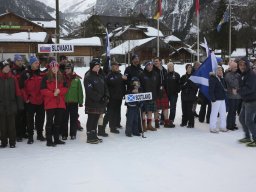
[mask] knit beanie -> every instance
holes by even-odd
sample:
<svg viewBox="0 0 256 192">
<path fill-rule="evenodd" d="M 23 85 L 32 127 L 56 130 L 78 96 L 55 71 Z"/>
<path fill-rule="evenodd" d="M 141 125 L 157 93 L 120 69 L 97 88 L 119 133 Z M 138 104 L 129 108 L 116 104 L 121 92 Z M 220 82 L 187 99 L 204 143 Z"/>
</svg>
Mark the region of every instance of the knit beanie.
<svg viewBox="0 0 256 192">
<path fill-rule="evenodd" d="M 35 62 L 39 61 L 36 56 L 31 56 L 29 61 L 29 65 L 31 65 Z"/>
<path fill-rule="evenodd" d="M 22 61 L 23 60 L 21 56 L 22 55 L 16 54 L 15 54 L 14 58 L 14 62 L 18 61 Z"/>
</svg>

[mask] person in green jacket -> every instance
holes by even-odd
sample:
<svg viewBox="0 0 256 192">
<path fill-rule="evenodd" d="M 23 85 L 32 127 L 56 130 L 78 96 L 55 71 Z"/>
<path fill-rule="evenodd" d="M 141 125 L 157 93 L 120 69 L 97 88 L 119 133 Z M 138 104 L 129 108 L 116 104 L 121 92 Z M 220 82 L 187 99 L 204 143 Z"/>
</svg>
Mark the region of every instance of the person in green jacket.
<svg viewBox="0 0 256 192">
<path fill-rule="evenodd" d="M 84 98 L 82 86 L 81 81 L 81 77 L 77 75 L 74 71 L 73 72 L 74 68 L 71 63 L 70 65 L 69 62 L 65 67 L 65 71 L 64 75 L 68 85 L 68 91 L 65 96 L 66 108 L 66 110 L 64 118 L 64 124 L 62 132 L 62 140 L 67 140 L 68 134 L 68 122 L 70 117 L 70 133 L 69 133 L 71 140 L 77 139 L 76 138 L 77 128 L 78 111 L 78 107 L 82 107 L 83 105 L 83 98 Z"/>
</svg>

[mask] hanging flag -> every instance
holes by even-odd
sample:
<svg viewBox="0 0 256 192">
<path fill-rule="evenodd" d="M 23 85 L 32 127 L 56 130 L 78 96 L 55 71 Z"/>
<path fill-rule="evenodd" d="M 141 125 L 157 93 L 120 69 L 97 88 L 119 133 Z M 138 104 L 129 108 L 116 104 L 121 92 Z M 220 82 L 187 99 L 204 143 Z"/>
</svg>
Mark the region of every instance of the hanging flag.
<svg viewBox="0 0 256 192">
<path fill-rule="evenodd" d="M 223 24 L 229 21 L 229 5 L 224 13 L 222 18 L 217 27 L 217 32 L 220 32 L 221 28 Z"/>
<path fill-rule="evenodd" d="M 162 14 L 162 0 L 155 0 L 155 6 L 156 10 L 155 8 L 155 13 L 153 17 L 155 19 L 159 19 Z"/>
<path fill-rule="evenodd" d="M 200 66 L 191 76 L 189 79 L 193 82 L 196 83 L 199 88 L 200 92 L 204 94 L 204 96 L 206 96 L 210 101 L 209 92 L 208 94 L 209 88 L 209 73 L 211 72 L 215 72 L 217 69 L 217 60 L 215 54 L 212 52 L 208 57 Z"/>
<path fill-rule="evenodd" d="M 207 57 L 208 57 L 210 53 L 210 48 L 209 50 L 208 44 L 205 37 L 204 38 L 204 44 L 206 51 L 206 53 Z"/>
<path fill-rule="evenodd" d="M 195 0 L 196 2 L 195 1 L 196 12 L 197 17 L 199 14 L 200 5 L 199 0 Z"/>
<path fill-rule="evenodd" d="M 110 44 L 108 31 L 106 28 L 106 59 L 105 63 L 103 67 L 103 72 L 104 70 L 105 74 L 109 74 L 107 73 L 109 72 L 111 68 L 110 57 Z"/>
</svg>

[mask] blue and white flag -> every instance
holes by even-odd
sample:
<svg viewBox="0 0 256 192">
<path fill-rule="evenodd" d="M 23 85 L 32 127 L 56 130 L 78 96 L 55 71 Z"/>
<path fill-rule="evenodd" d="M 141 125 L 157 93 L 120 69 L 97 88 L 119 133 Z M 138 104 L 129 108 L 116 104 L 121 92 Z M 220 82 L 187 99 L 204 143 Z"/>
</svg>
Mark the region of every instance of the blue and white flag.
<svg viewBox="0 0 256 192">
<path fill-rule="evenodd" d="M 217 27 L 217 32 L 220 32 L 221 28 L 223 24 L 229 21 L 229 5 L 224 13 L 222 18 Z"/>
<path fill-rule="evenodd" d="M 199 88 L 200 92 L 203 93 L 210 101 L 209 92 L 209 74 L 210 72 L 214 72 L 217 70 L 217 66 L 218 66 L 216 57 L 214 53 L 211 53 L 204 62 L 200 65 L 199 69 L 194 72 L 189 79 L 193 82 L 196 83 Z"/>
</svg>

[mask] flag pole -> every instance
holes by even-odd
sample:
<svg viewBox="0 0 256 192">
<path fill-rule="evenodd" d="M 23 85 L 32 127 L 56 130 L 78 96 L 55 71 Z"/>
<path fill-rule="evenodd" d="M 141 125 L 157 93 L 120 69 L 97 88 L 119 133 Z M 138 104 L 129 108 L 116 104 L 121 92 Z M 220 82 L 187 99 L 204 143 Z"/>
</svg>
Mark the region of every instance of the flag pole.
<svg viewBox="0 0 256 192">
<path fill-rule="evenodd" d="M 231 1 L 229 0 L 229 62 L 231 59 Z"/>
<path fill-rule="evenodd" d="M 158 17 L 157 22 L 158 35 L 157 38 L 157 57 L 159 57 L 159 19 Z"/>
<path fill-rule="evenodd" d="M 200 33 L 199 35 L 200 30 L 199 26 L 200 28 L 199 23 L 199 11 L 197 11 L 197 29 L 198 27 L 197 32 L 197 62 L 201 61 L 200 60 L 199 55 L 200 57 L 199 48 L 199 41 L 200 35 L 199 37 Z"/>
</svg>

